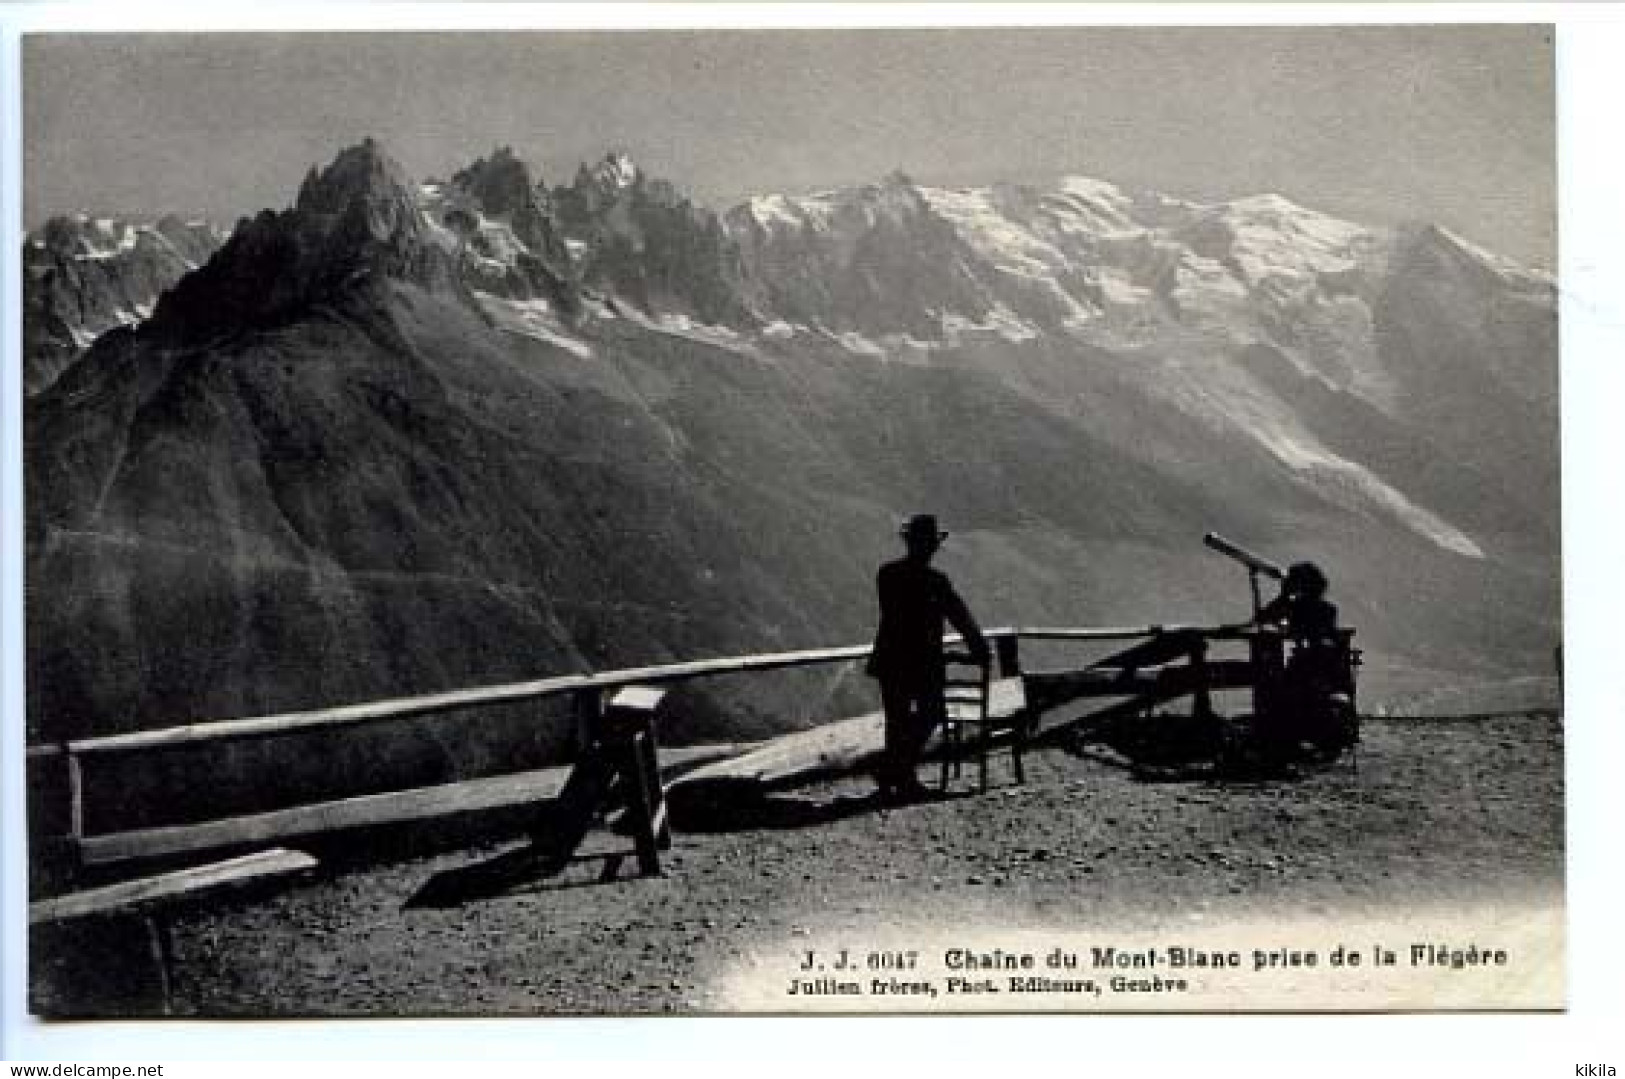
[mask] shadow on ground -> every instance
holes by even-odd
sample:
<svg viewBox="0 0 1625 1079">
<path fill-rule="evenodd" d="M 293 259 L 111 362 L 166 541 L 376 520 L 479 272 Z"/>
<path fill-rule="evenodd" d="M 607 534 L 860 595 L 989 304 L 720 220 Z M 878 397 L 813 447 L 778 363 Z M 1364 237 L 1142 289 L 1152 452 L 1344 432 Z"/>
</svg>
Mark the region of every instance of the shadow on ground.
<svg viewBox="0 0 1625 1079">
<path fill-rule="evenodd" d="M 403 905 L 404 910 L 453 908 L 502 897 L 546 891 L 563 891 L 632 879 L 621 872 L 627 863 L 637 866 L 632 850 L 581 854 L 559 861 L 528 844 L 481 861 L 440 872 L 431 877 Z M 569 868 L 595 863 L 600 867 L 596 877 L 563 876 Z"/>
<path fill-rule="evenodd" d="M 667 793 L 667 810 L 672 828 L 678 833 L 700 835 L 762 830 L 790 830 L 816 827 L 906 804 L 885 799 L 877 792 L 826 797 L 764 791 L 757 782 L 724 780 L 673 786 Z M 435 874 L 405 903 L 405 909 L 449 908 L 520 893 L 586 887 L 623 879 L 621 869 L 627 861 L 637 864 L 631 850 L 562 856 L 545 842 L 535 841 L 486 859 Z M 932 791 L 914 803 L 950 801 L 973 796 L 969 791 Z M 584 879 L 572 872 L 566 880 L 566 869 L 595 861 L 602 866 L 596 879 Z M 622 832 L 615 821 L 611 831 Z"/>
<path fill-rule="evenodd" d="M 1342 748 L 1326 751 L 1299 742 L 1270 742 L 1254 736 L 1247 720 L 1208 718 L 1179 714 L 1122 717 L 1074 732 L 1057 743 L 1074 756 L 1127 770 L 1136 780 L 1149 783 L 1216 782 L 1229 784 L 1293 781 L 1345 758 Z"/>
<path fill-rule="evenodd" d="M 667 793 L 668 809 L 673 828 L 682 833 L 709 834 L 759 830 L 784 830 L 814 827 L 898 807 L 901 803 L 888 800 L 877 791 L 826 797 L 765 791 L 755 782 L 719 781 L 676 786 Z M 963 791 L 939 791 L 934 788 L 914 802 L 952 801 L 972 795 Z"/>
</svg>

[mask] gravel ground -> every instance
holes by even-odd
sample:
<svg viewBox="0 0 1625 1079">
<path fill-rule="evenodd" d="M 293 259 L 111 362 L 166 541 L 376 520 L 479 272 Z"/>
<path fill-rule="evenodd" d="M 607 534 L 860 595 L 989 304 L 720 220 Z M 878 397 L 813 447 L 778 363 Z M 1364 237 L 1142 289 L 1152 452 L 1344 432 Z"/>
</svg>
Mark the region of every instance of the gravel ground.
<svg viewBox="0 0 1625 1079">
<path fill-rule="evenodd" d="M 182 1016 L 631 1014 L 800 1009 L 783 995 L 807 949 L 962 936 L 979 947 L 992 927 L 1014 941 L 1108 926 L 1198 934 L 1244 923 L 1326 919 L 1403 921 L 1411 912 L 1529 906 L 1562 916 L 1562 722 L 1549 714 L 1469 720 L 1369 721 L 1357 772 L 1344 762 L 1296 779 L 1251 783 L 1145 782 L 1104 758 L 1054 747 L 1030 755 L 1026 785 L 1012 787 L 1000 761 L 992 790 L 979 795 L 966 780 L 932 801 L 887 808 L 857 779 L 818 783 L 746 808 L 677 814 L 678 832 L 661 878 L 635 879 L 630 859 L 616 882 L 599 882 L 602 860 L 582 860 L 559 877 L 442 909 L 407 905 L 433 875 L 497 857 L 515 843 L 333 873 L 253 903 L 196 912 L 174 922 L 174 1008 Z M 50 1010 L 144 1012 L 151 1005 L 125 990 L 114 1005 L 65 998 L 36 965 L 37 998 Z M 968 999 L 844 1004 L 845 1009 L 990 1006 Z M 767 994 L 739 993 L 754 982 L 778 987 Z M 605 850 L 623 845 L 606 833 L 592 841 Z"/>
</svg>

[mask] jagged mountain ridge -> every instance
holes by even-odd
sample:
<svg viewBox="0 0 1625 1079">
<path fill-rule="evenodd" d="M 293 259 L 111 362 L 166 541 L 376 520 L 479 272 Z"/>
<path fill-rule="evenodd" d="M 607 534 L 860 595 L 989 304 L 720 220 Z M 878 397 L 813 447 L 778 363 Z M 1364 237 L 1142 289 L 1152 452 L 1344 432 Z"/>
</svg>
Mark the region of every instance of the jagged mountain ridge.
<svg viewBox="0 0 1625 1079">
<path fill-rule="evenodd" d="M 1205 363 L 1199 393 L 1186 392 L 1188 379 L 1165 379 L 1177 407 L 1234 423 L 1238 411 L 1282 460 L 1312 470 L 1333 457 L 1344 482 L 1396 507 L 1442 542 L 1471 549 L 1457 529 L 1410 508 L 1280 415 L 1293 409 L 1255 407 L 1274 394 L 1233 358 L 1277 354 L 1301 374 L 1406 423 L 1441 431 L 1459 456 L 1479 454 L 1478 424 L 1448 415 L 1399 412 L 1449 396 L 1450 384 L 1491 377 L 1501 397 L 1455 413 L 1507 415 L 1532 409 L 1543 437 L 1557 422 L 1551 375 L 1515 356 L 1552 347 L 1552 283 L 1435 228 L 1372 230 L 1330 218 L 1269 195 L 1209 206 L 1071 177 L 1049 192 L 1014 186 L 952 190 L 919 187 L 899 172 L 875 185 L 805 197 L 761 196 L 719 217 L 693 205 L 619 153 L 549 192 L 506 147 L 442 183 L 427 183 L 415 196 L 423 223 L 443 250 L 458 250 L 459 276 L 480 294 L 530 303 L 492 310 L 537 327 L 576 321 L 582 290 L 650 316 L 719 326 L 755 336 L 820 333 L 861 354 L 912 356 L 979 337 L 1014 343 L 1056 333 L 1108 350 L 1178 355 L 1177 367 Z M 1408 352 L 1405 312 L 1444 280 L 1449 289 L 1495 296 L 1495 330 L 1517 333 L 1516 348 L 1481 349 L 1482 339 L 1461 343 L 1474 356 L 1441 371 Z M 1517 470 L 1514 486 L 1539 489 L 1555 478 L 1520 455 L 1480 462 L 1485 471 Z M 317 243 L 308 256 L 314 266 L 343 261 Z M 1450 275 L 1481 280 L 1451 286 Z"/>
<path fill-rule="evenodd" d="M 847 347 L 879 356 L 916 356 L 975 337 L 1018 352 L 1023 343 L 1050 336 L 1123 356 L 1123 369 L 1145 371 L 1144 392 L 1198 422 L 1224 425 L 1254 440 L 1289 469 L 1326 475 L 1446 546 L 1470 554 L 1478 548 L 1471 537 L 1306 429 L 1298 397 L 1322 388 L 1444 443 L 1442 449 L 1515 490 L 1549 491 L 1556 477 L 1555 292 L 1550 277 L 1521 269 L 1436 227 L 1364 229 L 1268 195 L 1208 206 L 1154 194 L 1128 195 L 1111 185 L 1073 177 L 1049 193 L 1013 186 L 953 191 L 916 187 L 897 176 L 881 186 L 796 199 L 758 198 L 729 214 L 730 231 L 741 239 L 747 269 L 795 294 L 772 314 L 791 313 L 783 333 L 835 331 Z M 908 283 L 902 291 L 871 287 L 877 299 L 856 304 L 795 282 L 812 264 L 819 280 Z M 1504 454 L 1484 445 L 1485 423 L 1514 435 Z"/>
<path fill-rule="evenodd" d="M 620 298 L 649 313 L 680 313 L 706 323 L 745 327 L 756 324 L 737 251 L 717 215 L 688 201 L 671 183 L 647 176 L 625 153 L 613 153 L 592 170 L 582 165 L 571 185 L 554 188 L 552 199 L 558 219 L 579 261 L 581 279 L 592 289 Z"/>
<path fill-rule="evenodd" d="M 1554 283 L 1433 226 L 1373 230 L 1317 213 L 1270 194 L 1209 206 L 1073 176 L 1049 192 L 1009 185 L 959 191 L 921 187 L 899 172 L 873 185 L 799 198 L 760 196 L 716 219 L 617 153 L 553 192 L 552 202 L 589 289 L 670 324 L 697 322 L 758 338 L 812 333 L 859 354 L 915 360 L 940 348 L 1010 346 L 1054 334 L 1089 347 L 1153 358 L 1158 366 L 1147 387 L 1196 420 L 1245 430 L 1285 466 L 1344 488 L 1350 501 L 1377 506 L 1441 545 L 1471 554 L 1477 541 L 1425 502 L 1452 499 L 1458 475 L 1414 498 L 1296 421 L 1304 398 L 1324 388 L 1412 429 L 1422 428 L 1470 472 L 1509 491 L 1544 491 L 1556 483 L 1554 454 L 1485 445 L 1482 419 L 1499 416 L 1538 444 L 1555 444 L 1556 400 L 1552 368 L 1521 357 L 1555 352 Z M 1468 332 L 1442 349 L 1408 342 L 1454 320 Z M 1525 526 L 1556 532 L 1555 520 L 1525 499 Z M 1433 407 L 1466 389 L 1475 400 Z M 1432 298 L 1445 310 L 1417 311 Z"/>
<path fill-rule="evenodd" d="M 541 299 L 554 305 L 568 318 L 579 312 L 576 266 L 556 221 L 546 188 L 533 178 L 528 165 L 514 155 L 507 146 L 457 172 L 449 183 L 428 182 L 420 187 L 421 204 L 431 223 L 456 233 L 461 251 L 460 264 L 465 274 L 482 291 L 520 300 Z"/>
<path fill-rule="evenodd" d="M 859 354 L 915 360 L 940 348 L 1017 345 L 1050 334 L 1097 349 L 1152 357 L 1159 366 L 1147 387 L 1193 418 L 1246 431 L 1283 465 L 1341 486 L 1351 502 L 1374 505 L 1442 545 L 1471 555 L 1479 545 L 1460 527 L 1425 503 L 1455 500 L 1459 472 L 1414 498 L 1296 421 L 1304 398 L 1324 396 L 1315 383 L 1406 428 L 1422 428 L 1470 473 L 1509 492 L 1549 490 L 1555 483 L 1555 454 L 1484 445 L 1482 420 L 1498 416 L 1538 445 L 1555 445 L 1556 399 L 1552 368 L 1521 357 L 1555 352 L 1554 290 L 1549 276 L 1521 269 L 1435 226 L 1365 229 L 1268 194 L 1210 206 L 1073 176 L 1051 191 L 1008 185 L 958 191 L 921 187 L 899 172 L 873 185 L 803 197 L 760 196 L 716 219 L 617 153 L 553 192 L 553 204 L 589 288 L 670 324 L 697 322 L 757 338 L 820 334 Z M 1408 342 L 1454 320 L 1469 331 L 1443 349 Z M 1524 499 L 1524 525 L 1556 535 L 1553 515 Z M 1475 400 L 1436 407 L 1467 387 Z M 1417 311 L 1433 297 L 1445 310 Z"/>
<path fill-rule="evenodd" d="M 1344 609 L 1393 685 L 1536 669 L 1556 632 L 1555 486 L 1529 491 L 1498 471 L 1505 445 L 1458 453 L 1439 414 L 1469 433 L 1478 402 L 1460 386 L 1431 403 L 1383 390 L 1382 378 L 1411 379 L 1391 341 L 1422 363 L 1426 321 L 1445 319 L 1451 364 L 1472 363 L 1486 332 L 1539 305 L 1541 279 L 1504 267 L 1439 231 L 1323 237 L 1262 273 L 1261 240 L 1322 227 L 1271 203 L 1269 235 L 1219 236 L 1201 210 L 1154 202 L 1134 212 L 1001 188 L 998 219 L 971 219 L 993 194 L 925 190 L 896 175 L 870 189 L 819 197 L 816 221 L 746 240 L 739 210 L 722 227 L 724 260 L 739 259 L 733 322 L 703 318 L 676 287 L 628 297 L 611 274 L 580 276 L 593 241 L 534 179 L 490 162 L 425 193 L 371 143 L 309 178 L 291 209 L 257 216 L 134 331 L 105 338 L 28 407 L 29 574 L 30 603 L 30 727 L 38 737 L 267 711 L 593 667 L 856 640 L 870 629 L 869 577 L 900 514 L 935 507 L 957 532 L 949 564 L 988 622 L 1170 621 L 1236 612 L 1238 584 L 1194 544 L 1212 526 L 1286 557 L 1313 553 L 1333 567 Z M 692 724 L 681 736 L 729 735 L 817 718 L 854 689 L 832 674 Z M 1539 427 L 1543 352 L 1521 367 L 1507 346 L 1484 366 L 1487 393 L 1522 424 L 1496 441 L 1534 449 L 1530 470 L 1557 467 Z M 528 277 L 517 259 L 549 244 L 515 214 L 552 215 L 573 269 Z M 1314 343 L 1349 323 L 1373 326 L 1375 348 L 1334 350 Z M 637 177 L 623 168 L 606 213 L 635 220 Z M 924 250 L 940 272 L 904 283 L 911 311 L 878 283 L 911 272 Z M 806 265 L 860 280 L 797 293 Z M 1224 304 L 1239 283 L 1275 305 Z M 1427 269 L 1426 282 L 1383 278 L 1394 266 Z M 770 247 L 814 249 L 775 267 Z M 704 219 L 692 205 L 666 224 Z"/>
</svg>

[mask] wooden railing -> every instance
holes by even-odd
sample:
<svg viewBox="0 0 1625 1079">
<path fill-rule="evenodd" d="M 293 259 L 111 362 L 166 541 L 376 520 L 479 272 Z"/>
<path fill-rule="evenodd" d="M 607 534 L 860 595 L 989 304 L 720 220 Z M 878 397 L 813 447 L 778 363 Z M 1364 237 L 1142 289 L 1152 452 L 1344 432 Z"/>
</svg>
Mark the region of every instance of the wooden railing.
<svg viewBox="0 0 1625 1079">
<path fill-rule="evenodd" d="M 80 757 L 289 734 L 323 728 L 335 728 L 568 695 L 600 702 L 608 694 L 629 685 L 666 684 L 713 676 L 814 666 L 863 659 L 870 655 L 870 646 L 862 645 L 756 655 L 725 657 L 588 674 L 577 674 L 257 717 L 195 722 L 173 727 L 35 745 L 27 750 L 30 760 L 69 754 Z M 1014 665 L 1015 651 L 1006 643 L 1020 640 L 1077 641 L 1131 640 L 1167 633 L 1196 631 L 1210 637 L 1230 635 L 1227 627 L 1171 626 L 1080 628 L 997 628 L 984 633 L 1000 650 L 1007 674 Z"/>
<path fill-rule="evenodd" d="M 76 843 L 84 838 L 84 800 L 82 760 L 110 755 L 345 728 L 406 718 L 567 696 L 573 700 L 578 732 L 590 731 L 603 715 L 605 701 L 621 688 L 634 685 L 665 685 L 707 677 L 808 667 L 865 659 L 872 647 L 861 645 L 756 655 L 725 657 L 588 674 L 573 674 L 535 680 L 256 717 L 197 722 L 179 726 L 31 746 L 27 752 L 30 763 L 65 757 L 69 806 L 69 839 Z M 1240 638 L 1246 632 L 1233 627 L 1191 626 L 997 628 L 984 633 L 995 649 L 1003 676 L 1020 674 L 1019 641 L 1129 641 L 1171 633 L 1198 633 L 1210 639 Z"/>
</svg>

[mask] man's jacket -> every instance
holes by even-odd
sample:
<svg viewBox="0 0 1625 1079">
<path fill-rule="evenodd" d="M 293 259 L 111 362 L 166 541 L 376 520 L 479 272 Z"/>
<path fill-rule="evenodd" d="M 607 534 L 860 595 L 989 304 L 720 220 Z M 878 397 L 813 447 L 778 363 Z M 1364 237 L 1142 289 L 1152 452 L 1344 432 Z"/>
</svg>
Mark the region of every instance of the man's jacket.
<svg viewBox="0 0 1625 1079">
<path fill-rule="evenodd" d="M 965 638 L 970 653 L 985 660 L 989 650 L 980 629 L 947 576 L 924 562 L 904 558 L 882 565 L 877 576 L 880 619 L 872 656 L 867 666 L 868 673 L 879 678 L 897 678 L 913 680 L 941 680 L 943 669 L 943 633 L 949 623 Z"/>
</svg>

